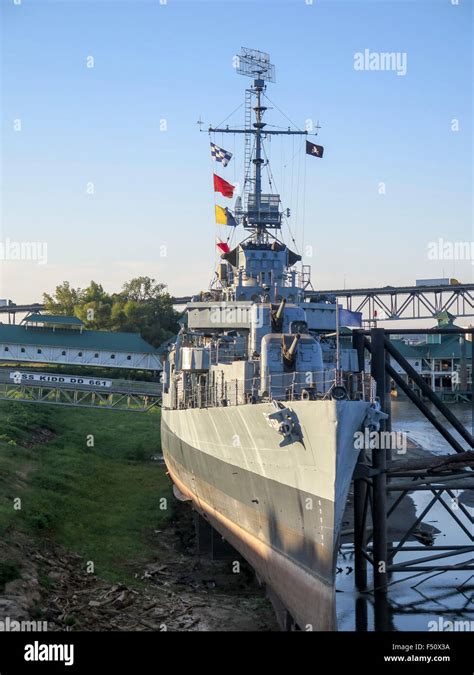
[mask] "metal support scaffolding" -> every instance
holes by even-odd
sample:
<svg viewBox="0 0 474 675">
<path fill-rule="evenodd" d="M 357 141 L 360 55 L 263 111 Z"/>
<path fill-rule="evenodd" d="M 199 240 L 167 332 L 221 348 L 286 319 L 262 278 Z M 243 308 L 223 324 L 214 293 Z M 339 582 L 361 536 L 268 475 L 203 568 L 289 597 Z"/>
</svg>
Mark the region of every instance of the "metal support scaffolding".
<svg viewBox="0 0 474 675">
<path fill-rule="evenodd" d="M 373 566 L 373 589 L 377 594 L 374 610 L 380 605 L 383 613 L 384 596 L 394 572 L 441 572 L 453 570 L 474 571 L 474 535 L 473 518 L 456 496 L 455 490 L 474 490 L 474 444 L 472 434 L 459 421 L 449 408 L 436 396 L 390 341 L 384 328 L 377 328 L 370 331 L 355 330 L 353 334 L 353 348 L 357 351 L 360 370 L 364 368 L 366 348 L 371 355 L 371 373 L 376 383 L 378 398 L 383 411 L 390 413 L 389 382 L 393 379 L 454 450 L 455 454 L 408 461 L 392 461 L 388 450 L 372 449 L 370 463 L 366 449 L 361 452 L 354 477 L 354 520 L 355 582 L 358 590 L 367 591 L 367 561 Z M 434 506 L 441 506 L 451 517 L 453 523 L 467 538 L 467 544 L 443 546 L 413 544 L 422 522 Z M 408 523 L 403 534 L 397 536 L 398 542 L 389 542 L 389 518 L 411 492 L 426 492 L 431 498 L 412 523 Z M 390 364 L 390 356 L 418 386 L 420 391 L 446 420 L 442 422 L 426 404 L 406 383 Z M 472 329 L 455 329 L 461 333 L 474 333 Z M 381 431 L 389 431 L 390 425 L 381 423 Z M 443 328 L 429 332 L 447 332 Z M 454 431 L 447 430 L 448 422 Z M 411 331 L 397 330 L 397 334 Z"/>
<path fill-rule="evenodd" d="M 386 450 L 373 449 L 372 454 L 372 466 L 375 471 L 372 481 L 372 501 L 373 513 L 372 517 L 374 533 L 373 540 L 374 585 L 376 589 L 386 587 L 387 577 L 387 521 L 386 517 L 387 509 L 387 494 L 386 475 L 387 459 Z M 371 374 L 376 383 L 376 393 L 383 411 L 385 411 L 387 403 L 387 396 L 384 341 L 384 330 L 377 328 L 371 331 L 372 356 L 371 367 Z M 381 421 L 381 431 L 385 430 L 386 422 Z"/>
</svg>

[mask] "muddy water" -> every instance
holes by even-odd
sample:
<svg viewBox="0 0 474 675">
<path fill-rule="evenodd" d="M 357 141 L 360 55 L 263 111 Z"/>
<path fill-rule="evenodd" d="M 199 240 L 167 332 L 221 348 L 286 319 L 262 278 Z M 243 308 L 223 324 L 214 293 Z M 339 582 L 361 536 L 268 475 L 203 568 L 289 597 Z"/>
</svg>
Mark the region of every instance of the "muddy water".
<svg viewBox="0 0 474 675">
<path fill-rule="evenodd" d="M 339 567 L 343 569 L 337 576 L 337 606 L 339 630 L 418 630 L 422 631 L 443 630 L 474 630 L 474 576 L 472 571 L 453 570 L 448 572 L 427 574 L 418 572 L 393 574 L 387 600 L 375 601 L 373 594 L 361 594 L 354 590 L 354 562 L 352 545 L 345 545 L 339 557 Z M 444 499 L 447 509 L 438 503 L 424 518 L 424 522 L 437 528 L 440 532 L 435 537 L 434 545 L 447 546 L 457 544 L 472 545 L 473 526 L 468 519 L 474 516 L 473 495 L 465 491 L 454 491 L 455 501 L 445 494 Z M 407 431 L 410 437 L 423 447 L 438 455 L 446 453 L 446 442 L 409 401 L 397 401 L 392 403 L 392 428 L 397 431 Z M 450 409 L 472 433 L 472 410 L 470 405 L 452 404 Z M 412 494 L 418 516 L 432 499 L 432 493 L 418 492 Z M 431 552 L 427 546 L 426 551 L 399 554 L 395 562 L 440 552 Z M 474 559 L 474 553 L 445 559 L 442 563 L 453 564 Z M 451 509 L 467 530 L 460 528 L 450 515 Z M 369 586 L 371 582 L 371 572 L 369 564 Z M 462 512 L 460 505 L 467 511 L 467 515 Z M 411 546 L 420 542 L 412 541 Z"/>
</svg>

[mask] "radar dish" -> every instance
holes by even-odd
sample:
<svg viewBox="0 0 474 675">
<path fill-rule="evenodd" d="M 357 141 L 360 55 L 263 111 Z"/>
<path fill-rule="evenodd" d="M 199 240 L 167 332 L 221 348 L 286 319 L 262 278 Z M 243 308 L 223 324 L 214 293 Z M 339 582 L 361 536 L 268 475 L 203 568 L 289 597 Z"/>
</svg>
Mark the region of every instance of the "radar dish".
<svg viewBox="0 0 474 675">
<path fill-rule="evenodd" d="M 275 82 L 275 66 L 270 63 L 270 58 L 269 54 L 257 50 L 241 47 L 241 53 L 237 58 L 238 60 L 236 69 L 239 74 L 271 82 Z"/>
</svg>

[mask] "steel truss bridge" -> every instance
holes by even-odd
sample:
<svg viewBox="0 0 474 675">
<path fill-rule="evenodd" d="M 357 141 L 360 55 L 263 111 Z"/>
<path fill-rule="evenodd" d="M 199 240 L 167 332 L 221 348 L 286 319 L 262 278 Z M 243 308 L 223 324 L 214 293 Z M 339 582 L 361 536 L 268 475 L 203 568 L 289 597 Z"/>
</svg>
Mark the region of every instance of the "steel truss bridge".
<svg viewBox="0 0 474 675">
<path fill-rule="evenodd" d="M 390 286 L 377 288 L 342 289 L 317 291 L 311 290 L 305 291 L 305 298 L 310 301 L 339 300 L 346 309 L 363 313 L 366 321 L 382 321 L 424 319 L 432 319 L 442 312 L 446 311 L 458 317 L 474 317 L 474 284 L 460 284 L 458 285 L 409 286 L 398 287 Z M 191 301 L 191 296 L 173 297 L 174 305 L 181 306 Z"/>
<path fill-rule="evenodd" d="M 131 380 L 107 380 L 108 387 L 101 387 L 97 384 L 90 384 L 55 381 L 41 381 L 37 379 L 30 381 L 23 380 L 18 383 L 10 376 L 14 373 L 26 373 L 13 368 L 2 368 L 0 372 L 0 400 L 37 403 L 44 403 L 67 406 L 90 408 L 110 409 L 126 411 L 146 412 L 161 404 L 162 387 L 161 383 Z M 64 376 L 62 380 L 84 380 L 90 378 Z M 35 377 L 55 375 L 52 373 L 35 373 Z M 62 379 L 60 374 L 57 379 Z"/>
<path fill-rule="evenodd" d="M 314 302 L 337 298 L 348 310 L 362 312 L 369 321 L 376 320 L 380 321 L 426 319 L 436 318 L 439 313 L 446 311 L 457 317 L 474 317 L 474 284 L 420 286 L 406 286 L 400 287 L 388 286 L 380 288 L 341 289 L 331 290 L 305 290 L 305 298 Z M 0 307 L 0 313 L 8 314 L 8 321 L 15 323 L 16 314 L 43 310 L 43 305 L 35 303 L 20 305 L 12 304 Z M 178 306 L 183 306 L 191 301 L 192 296 L 173 297 L 173 305 Z"/>
<path fill-rule="evenodd" d="M 336 298 L 343 303 L 346 309 L 363 313 L 371 321 L 376 320 L 380 321 L 424 319 L 436 318 L 439 313 L 446 311 L 457 317 L 474 317 L 474 284 L 460 284 L 456 285 L 416 286 L 350 289 L 345 289 L 321 291 L 306 291 L 305 297 L 314 301 L 332 298 Z"/>
</svg>

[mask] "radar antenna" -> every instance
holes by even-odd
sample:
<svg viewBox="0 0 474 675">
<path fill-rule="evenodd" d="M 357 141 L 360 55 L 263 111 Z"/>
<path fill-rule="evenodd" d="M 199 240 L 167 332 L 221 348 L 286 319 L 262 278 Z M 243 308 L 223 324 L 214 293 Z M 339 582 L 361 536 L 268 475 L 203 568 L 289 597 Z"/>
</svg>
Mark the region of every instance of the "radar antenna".
<svg viewBox="0 0 474 675">
<path fill-rule="evenodd" d="M 269 54 L 257 50 L 241 47 L 241 54 L 236 57 L 236 69 L 238 74 L 249 76 L 255 79 L 259 79 L 270 82 L 275 82 L 275 69 L 274 65 L 270 63 L 270 58 Z"/>
</svg>

